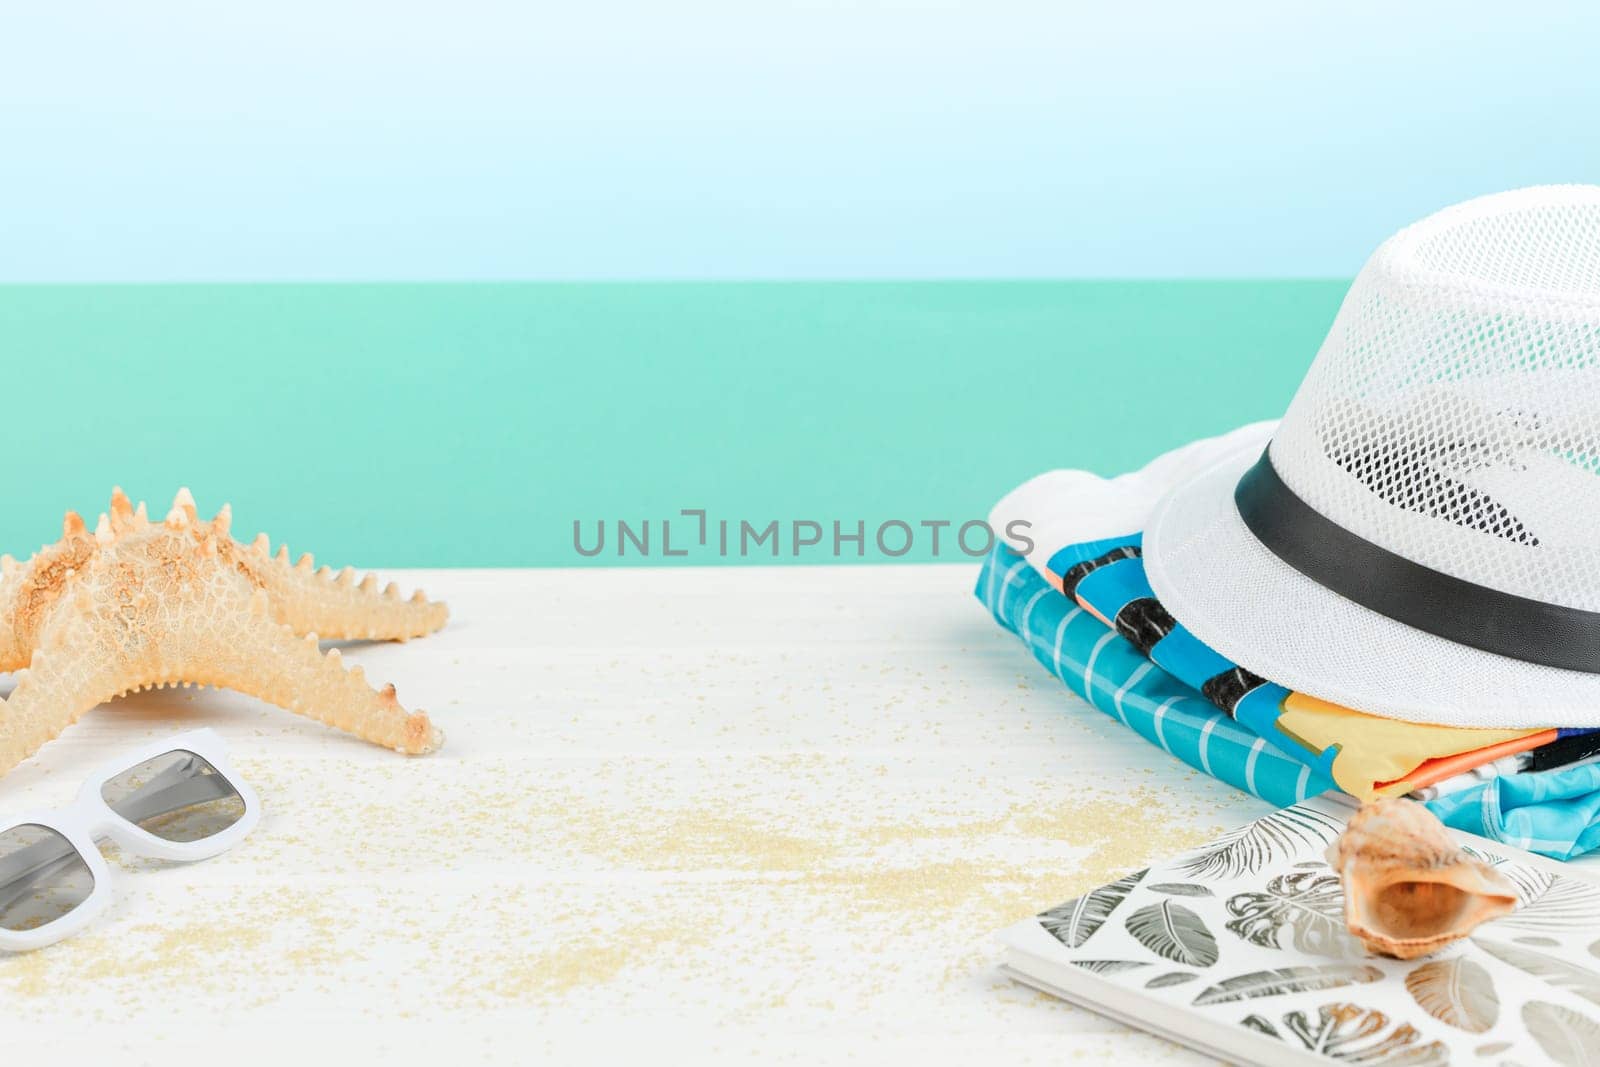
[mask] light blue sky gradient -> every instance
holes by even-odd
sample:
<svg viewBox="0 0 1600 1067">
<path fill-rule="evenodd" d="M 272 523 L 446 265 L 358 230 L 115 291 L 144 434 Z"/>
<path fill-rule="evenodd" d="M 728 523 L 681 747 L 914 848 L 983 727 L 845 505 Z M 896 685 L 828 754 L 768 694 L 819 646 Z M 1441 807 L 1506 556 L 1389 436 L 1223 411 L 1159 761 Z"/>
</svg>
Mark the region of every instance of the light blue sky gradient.
<svg viewBox="0 0 1600 1067">
<path fill-rule="evenodd" d="M 11 5 L 0 19 L 0 281 L 347 280 L 1349 276 L 1384 235 L 1430 210 L 1479 193 L 1543 181 L 1600 181 L 1600 4 L 1562 4 L 1348 3 L 1321 15 L 1279 3 L 835 2 L 508 3 L 489 0 L 229 3 L 147 2 Z"/>
</svg>

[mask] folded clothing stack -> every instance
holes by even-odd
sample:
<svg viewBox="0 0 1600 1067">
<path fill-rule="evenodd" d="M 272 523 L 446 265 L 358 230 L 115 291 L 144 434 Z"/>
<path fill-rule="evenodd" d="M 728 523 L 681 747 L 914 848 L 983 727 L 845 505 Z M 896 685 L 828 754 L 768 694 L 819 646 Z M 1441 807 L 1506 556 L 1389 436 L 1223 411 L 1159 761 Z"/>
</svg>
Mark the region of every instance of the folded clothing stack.
<svg viewBox="0 0 1600 1067">
<path fill-rule="evenodd" d="M 1600 845 L 1600 730 L 1589 728 L 1452 726 L 1374 715 L 1277 684 L 1212 650 L 1167 610 L 1146 577 L 1142 532 L 1159 500 L 1227 456 L 1266 447 L 1276 424 L 1260 423 L 1165 454 L 1139 471 L 1106 480 L 1084 471 L 1053 471 L 1031 480 L 1001 500 L 991 517 L 991 526 L 1016 538 L 1016 544 L 998 544 L 986 561 L 975 591 L 1001 625 L 1014 632 L 1054 674 L 1090 703 L 1192 766 L 1281 806 L 1334 787 L 1362 799 L 1406 794 L 1423 800 L 1450 825 L 1555 857 L 1568 858 Z"/>
<path fill-rule="evenodd" d="M 1357 797 L 1416 795 L 1454 826 L 1565 859 L 1600 845 L 1600 465 L 1600 186 L 1546 186 L 1483 197 L 1434 214 L 1386 240 L 1358 275 L 1281 423 L 1254 425 L 1168 453 L 1137 473 L 1107 480 L 1063 470 L 1029 481 L 997 506 L 993 527 L 1014 540 L 992 555 L 978 590 L 998 619 L 1091 701 L 1197 766 L 1276 801 L 1293 800 L 1328 780 Z"/>
</svg>

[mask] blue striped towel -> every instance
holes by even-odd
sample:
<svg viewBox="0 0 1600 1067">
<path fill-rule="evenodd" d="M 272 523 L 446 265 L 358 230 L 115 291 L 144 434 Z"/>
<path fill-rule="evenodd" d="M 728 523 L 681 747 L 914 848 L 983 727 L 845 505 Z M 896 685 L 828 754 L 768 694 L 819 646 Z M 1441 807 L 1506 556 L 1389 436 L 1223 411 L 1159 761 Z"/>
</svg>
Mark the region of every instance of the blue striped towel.
<svg viewBox="0 0 1600 1067">
<path fill-rule="evenodd" d="M 1019 554 L 998 543 L 984 562 L 975 591 L 999 624 L 1017 635 L 1040 662 L 1084 700 L 1194 768 L 1282 807 L 1334 788 L 1334 783 L 1227 716 L 1195 691 L 1151 663 L 1135 647 L 1055 589 Z"/>
<path fill-rule="evenodd" d="M 1277 805 L 1286 806 L 1335 787 L 1332 781 L 1224 714 L 1203 697 L 1140 654 L 1134 646 L 1054 588 L 1022 557 L 1001 543 L 986 558 L 975 591 L 999 624 L 1017 635 L 1052 673 L 1092 705 L 1190 766 Z M 1475 786 L 1430 799 L 1427 804 L 1447 825 L 1564 861 L 1600 847 L 1600 761 L 1551 770 L 1505 774 Z"/>
</svg>

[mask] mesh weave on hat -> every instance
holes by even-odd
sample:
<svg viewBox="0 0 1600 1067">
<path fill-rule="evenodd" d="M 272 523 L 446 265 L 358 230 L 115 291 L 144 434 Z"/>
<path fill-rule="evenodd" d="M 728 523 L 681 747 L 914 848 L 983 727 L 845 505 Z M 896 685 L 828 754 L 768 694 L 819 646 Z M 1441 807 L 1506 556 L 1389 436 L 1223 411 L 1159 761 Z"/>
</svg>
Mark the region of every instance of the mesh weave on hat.
<svg viewBox="0 0 1600 1067">
<path fill-rule="evenodd" d="M 1466 726 L 1600 726 L 1600 186 L 1551 186 L 1484 197 L 1447 209 L 1400 232 L 1381 246 L 1357 277 L 1265 456 L 1253 450 L 1230 456 L 1164 498 L 1144 536 L 1148 577 L 1166 607 L 1217 652 L 1282 685 L 1377 715 Z"/>
</svg>

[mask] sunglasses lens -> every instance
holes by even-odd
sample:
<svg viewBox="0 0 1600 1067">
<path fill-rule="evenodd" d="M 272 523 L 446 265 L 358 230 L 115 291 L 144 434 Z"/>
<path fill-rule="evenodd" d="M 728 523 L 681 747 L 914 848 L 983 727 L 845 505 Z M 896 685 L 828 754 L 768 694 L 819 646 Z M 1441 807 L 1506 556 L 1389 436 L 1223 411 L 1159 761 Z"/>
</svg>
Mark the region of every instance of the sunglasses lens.
<svg viewBox="0 0 1600 1067">
<path fill-rule="evenodd" d="M 202 757 L 184 750 L 175 750 L 144 762 L 104 782 L 100 793 L 111 810 L 152 835 L 173 842 L 192 842 L 214 836 L 239 821 L 245 813 L 245 802 L 231 783 Z"/>
<path fill-rule="evenodd" d="M 0 833 L 0 927 L 8 931 L 26 931 L 38 929 L 70 913 L 91 896 L 95 878 L 84 859 L 66 838 L 54 830 L 38 824 L 22 824 Z"/>
</svg>

